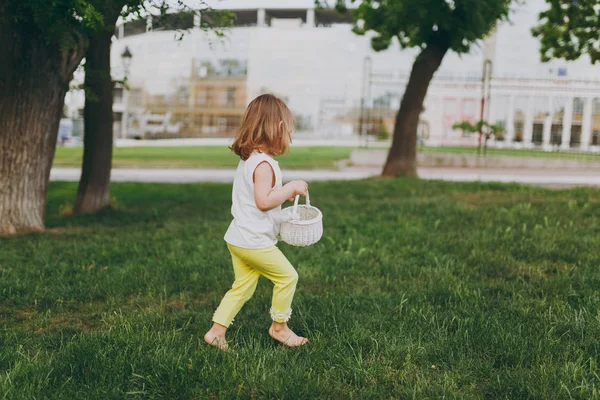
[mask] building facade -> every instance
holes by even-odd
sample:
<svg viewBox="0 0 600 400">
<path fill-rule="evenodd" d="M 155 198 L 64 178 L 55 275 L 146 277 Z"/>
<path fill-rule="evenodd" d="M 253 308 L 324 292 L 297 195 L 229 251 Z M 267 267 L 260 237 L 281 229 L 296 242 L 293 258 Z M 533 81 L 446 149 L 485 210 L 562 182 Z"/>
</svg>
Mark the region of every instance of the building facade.
<svg viewBox="0 0 600 400">
<path fill-rule="evenodd" d="M 384 52 L 372 52 L 369 35 L 358 36 L 351 32 L 351 17 L 330 11 L 315 9 L 313 0 L 258 1 L 225 0 L 213 6 L 231 10 L 236 16 L 235 24 L 222 39 L 200 30 L 201 18 L 211 18 L 199 14 L 182 22 L 181 28 L 191 28 L 180 41 L 174 28 L 155 25 L 152 20 L 121 23 L 115 37 L 111 62 L 115 76 L 122 76 L 120 54 L 126 46 L 133 53 L 128 79 L 131 89 L 139 91 L 141 100 L 134 114 L 169 115 L 171 125 L 181 127 L 176 135 L 187 136 L 233 135 L 246 103 L 261 93 L 272 92 L 284 98 L 300 122 L 296 130 L 318 137 L 341 137 L 361 133 L 365 118 L 378 114 L 379 122 L 370 121 L 369 133 L 385 130 L 390 131 L 417 50 L 401 50 L 396 43 Z M 557 60 L 544 64 L 539 61 L 539 42 L 529 33 L 545 5 L 544 0 L 532 0 L 517 6 L 511 17 L 511 23 L 502 23 L 490 38 L 465 55 L 447 54 L 430 87 L 422 115 L 421 134 L 424 141 L 432 145 L 473 144 L 477 139 L 452 128 L 455 123 L 465 120 L 475 122 L 480 120 L 483 88 L 490 89 L 484 97 L 484 119 L 504 126 L 504 134 L 495 139 L 499 146 L 596 149 L 599 133 L 600 71 L 585 57 L 575 62 Z M 227 76 L 217 73 L 202 75 L 198 69 L 211 65 L 215 68 L 232 62 L 245 66 L 245 74 Z M 481 81 L 484 59 L 491 62 L 491 81 L 484 85 Z M 131 108 L 115 101 L 115 114 Z"/>
</svg>

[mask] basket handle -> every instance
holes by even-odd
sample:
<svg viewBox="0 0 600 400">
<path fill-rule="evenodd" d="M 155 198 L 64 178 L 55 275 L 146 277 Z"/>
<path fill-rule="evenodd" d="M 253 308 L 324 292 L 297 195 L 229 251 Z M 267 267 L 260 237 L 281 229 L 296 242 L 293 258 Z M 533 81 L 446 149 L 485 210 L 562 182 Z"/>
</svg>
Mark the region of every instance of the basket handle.
<svg viewBox="0 0 600 400">
<path fill-rule="evenodd" d="M 296 195 L 294 202 L 293 210 L 293 214 L 296 214 L 298 206 L 300 195 Z M 310 206 L 310 199 L 308 190 L 307 189 L 306 196 L 306 202 L 305 202 L 307 206 Z"/>
</svg>

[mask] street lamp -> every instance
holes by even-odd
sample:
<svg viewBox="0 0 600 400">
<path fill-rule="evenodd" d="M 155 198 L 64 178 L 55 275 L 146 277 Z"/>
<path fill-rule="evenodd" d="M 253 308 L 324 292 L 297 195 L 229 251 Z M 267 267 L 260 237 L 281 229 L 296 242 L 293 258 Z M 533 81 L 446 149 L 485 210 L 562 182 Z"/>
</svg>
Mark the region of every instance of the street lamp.
<svg viewBox="0 0 600 400">
<path fill-rule="evenodd" d="M 127 45 L 124 50 L 121 54 L 122 63 L 123 65 L 125 78 L 127 74 L 128 74 L 130 65 L 131 65 L 131 61 L 133 56 L 131 52 L 128 47 Z"/>
<path fill-rule="evenodd" d="M 361 139 L 365 136 L 365 147 L 368 147 L 368 123 L 365 121 L 368 114 L 368 121 L 371 122 L 371 112 L 367 111 L 367 107 L 371 107 L 370 103 L 372 79 L 372 68 L 371 57 L 366 56 L 363 61 L 363 79 L 361 93 L 361 105 L 359 119 L 359 134 Z"/>
<path fill-rule="evenodd" d="M 493 63 L 491 59 L 487 58 L 483 62 L 482 85 L 481 103 L 480 118 L 479 135 L 478 142 L 478 156 L 481 151 L 483 132 L 485 128 L 486 132 L 486 138 L 489 136 L 488 128 L 483 123 L 489 116 L 486 111 L 490 108 L 491 89 L 492 75 L 492 71 Z M 485 142 L 484 155 L 487 151 L 487 138 Z"/>
<path fill-rule="evenodd" d="M 127 129 L 128 121 L 128 101 L 129 93 L 127 89 L 127 77 L 133 56 L 131 52 L 127 46 L 121 54 L 121 58 L 124 72 L 123 83 L 123 94 L 122 98 L 123 104 L 123 108 L 121 126 L 121 137 L 126 138 Z"/>
</svg>

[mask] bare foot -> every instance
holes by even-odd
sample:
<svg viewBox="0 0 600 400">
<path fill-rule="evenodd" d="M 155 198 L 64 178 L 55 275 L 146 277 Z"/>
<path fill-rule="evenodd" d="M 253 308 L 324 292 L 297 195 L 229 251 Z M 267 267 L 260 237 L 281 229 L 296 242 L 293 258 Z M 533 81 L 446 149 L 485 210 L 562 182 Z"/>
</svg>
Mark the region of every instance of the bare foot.
<svg viewBox="0 0 600 400">
<path fill-rule="evenodd" d="M 226 351 L 229 349 L 225 336 L 227 328 L 219 324 L 214 323 L 212 327 L 204 336 L 204 341 L 209 345 L 217 347 L 219 350 Z"/>
<path fill-rule="evenodd" d="M 295 334 L 287 325 L 287 323 L 280 323 L 274 322 L 269 329 L 269 334 L 272 338 L 289 347 L 298 347 L 303 345 L 309 342 L 307 338 L 301 337 Z"/>
</svg>

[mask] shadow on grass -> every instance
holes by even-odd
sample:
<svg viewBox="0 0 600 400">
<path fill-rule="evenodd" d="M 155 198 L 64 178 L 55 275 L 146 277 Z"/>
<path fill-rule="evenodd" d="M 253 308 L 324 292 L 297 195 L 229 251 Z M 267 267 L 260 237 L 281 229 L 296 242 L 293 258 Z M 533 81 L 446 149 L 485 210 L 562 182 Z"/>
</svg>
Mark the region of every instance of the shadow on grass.
<svg viewBox="0 0 600 400">
<path fill-rule="evenodd" d="M 215 183 L 191 184 L 165 184 L 127 183 L 112 185 L 111 194 L 115 200 L 114 208 L 107 208 L 91 215 L 62 215 L 60 210 L 73 204 L 76 193 L 76 183 L 51 183 L 48 197 L 46 225 L 50 233 L 72 232 L 111 228 L 122 228 L 136 225 L 140 230 L 145 226 L 159 227 L 168 222 L 177 223 L 202 222 L 229 219 L 231 200 L 231 185 Z M 468 182 L 462 183 L 422 180 L 418 178 L 401 178 L 389 179 L 374 178 L 365 180 L 321 182 L 310 185 L 313 203 L 327 211 L 330 207 L 334 213 L 339 207 L 339 201 L 361 204 L 364 196 L 379 199 L 390 205 L 416 196 L 423 201 L 433 201 L 437 198 L 441 201 L 447 202 L 449 198 L 468 207 L 497 207 L 516 202 L 546 202 L 552 198 L 552 202 L 574 201 L 580 203 L 590 202 L 598 190 L 589 188 L 563 189 L 547 189 L 525 185 L 490 182 Z M 337 196 L 328 196 L 328 192 L 339 192 Z M 369 193 L 360 192 L 367 186 Z"/>
<path fill-rule="evenodd" d="M 59 233 L 64 229 L 71 231 L 77 228 L 91 229 L 105 227 L 110 228 L 149 224 L 163 224 L 170 220 L 192 220 L 197 219 L 208 220 L 218 218 L 227 214 L 231 203 L 230 195 L 231 189 L 231 184 L 204 184 L 200 185 L 190 184 L 184 185 L 127 183 L 115 185 L 110 189 L 115 204 L 93 214 L 83 215 L 66 215 L 60 210 L 72 207 L 75 197 L 77 187 L 75 183 L 60 183 L 51 183 L 47 204 L 47 217 L 46 226 L 52 231 Z"/>
</svg>

